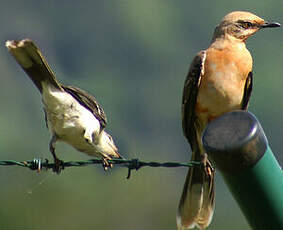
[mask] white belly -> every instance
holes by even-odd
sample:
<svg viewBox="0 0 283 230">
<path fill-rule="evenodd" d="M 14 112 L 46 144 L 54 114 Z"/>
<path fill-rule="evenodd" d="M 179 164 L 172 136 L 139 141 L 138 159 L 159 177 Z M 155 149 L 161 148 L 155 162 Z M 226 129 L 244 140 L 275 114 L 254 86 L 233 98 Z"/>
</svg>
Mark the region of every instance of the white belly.
<svg viewBox="0 0 283 230">
<path fill-rule="evenodd" d="M 46 114 L 48 126 L 51 132 L 56 135 L 59 140 L 66 142 L 78 150 L 86 153 L 93 154 L 97 153 L 95 145 L 91 144 L 86 140 L 85 136 L 87 133 L 89 138 L 99 138 L 100 128 L 100 123 L 90 111 L 84 107 L 68 93 L 48 88 L 43 86 L 43 92 L 42 96 Z M 97 140 L 93 140 L 94 143 Z"/>
</svg>

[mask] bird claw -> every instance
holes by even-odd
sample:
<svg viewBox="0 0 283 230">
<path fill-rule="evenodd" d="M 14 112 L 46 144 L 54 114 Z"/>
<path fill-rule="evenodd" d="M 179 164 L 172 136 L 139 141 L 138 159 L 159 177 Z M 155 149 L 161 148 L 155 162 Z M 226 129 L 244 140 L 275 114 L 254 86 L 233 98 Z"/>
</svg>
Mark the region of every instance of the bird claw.
<svg viewBox="0 0 283 230">
<path fill-rule="evenodd" d="M 206 175 L 211 176 L 215 170 L 208 158 L 208 156 L 205 152 L 202 156 L 201 162 L 202 164 L 202 166 L 201 166 L 204 170 L 206 174 Z"/>
<path fill-rule="evenodd" d="M 57 158 L 54 159 L 54 163 L 53 172 L 54 172 L 58 174 L 62 173 L 61 172 L 64 168 L 64 162 L 61 160 Z"/>
<path fill-rule="evenodd" d="M 102 166 L 105 171 L 106 171 L 110 168 L 113 168 L 113 164 L 108 162 L 108 159 L 104 158 L 102 160 Z"/>
</svg>

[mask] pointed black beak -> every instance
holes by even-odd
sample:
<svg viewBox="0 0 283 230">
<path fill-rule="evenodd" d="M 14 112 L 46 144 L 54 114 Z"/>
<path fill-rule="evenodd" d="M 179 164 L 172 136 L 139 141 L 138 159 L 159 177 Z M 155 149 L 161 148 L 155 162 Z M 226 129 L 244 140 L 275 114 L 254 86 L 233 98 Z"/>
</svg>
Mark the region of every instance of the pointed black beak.
<svg viewBox="0 0 283 230">
<path fill-rule="evenodd" d="M 269 28 L 280 27 L 281 26 L 280 23 L 274 22 L 265 22 L 262 26 L 261 24 L 261 28 Z"/>
</svg>

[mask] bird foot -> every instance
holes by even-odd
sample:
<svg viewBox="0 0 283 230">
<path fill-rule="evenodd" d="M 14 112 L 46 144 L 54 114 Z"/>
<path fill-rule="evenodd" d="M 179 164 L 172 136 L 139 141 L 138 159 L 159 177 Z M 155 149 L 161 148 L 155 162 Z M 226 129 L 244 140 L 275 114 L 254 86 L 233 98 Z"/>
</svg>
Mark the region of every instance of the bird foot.
<svg viewBox="0 0 283 230">
<path fill-rule="evenodd" d="M 113 168 L 113 164 L 108 162 L 109 159 L 103 158 L 102 159 L 102 166 L 105 171 L 106 171 L 110 168 Z"/>
<path fill-rule="evenodd" d="M 202 166 L 206 174 L 206 175 L 211 176 L 215 170 L 208 158 L 208 156 L 206 153 L 202 155 L 202 159 L 201 160 Z"/>
<path fill-rule="evenodd" d="M 54 172 L 58 174 L 62 173 L 61 172 L 64 168 L 64 162 L 61 160 L 57 158 L 54 159 L 54 163 L 53 172 Z"/>
</svg>

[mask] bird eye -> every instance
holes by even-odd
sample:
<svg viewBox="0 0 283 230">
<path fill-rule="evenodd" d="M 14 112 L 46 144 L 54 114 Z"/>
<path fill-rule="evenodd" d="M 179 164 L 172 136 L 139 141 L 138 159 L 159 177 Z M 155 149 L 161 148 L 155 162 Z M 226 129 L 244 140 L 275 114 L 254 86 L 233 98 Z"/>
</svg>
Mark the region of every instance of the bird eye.
<svg viewBox="0 0 283 230">
<path fill-rule="evenodd" d="M 244 29 L 252 28 L 253 26 L 254 25 L 250 22 L 242 22 L 241 25 Z"/>
<path fill-rule="evenodd" d="M 113 140 L 111 136 L 109 134 L 108 137 L 111 143 L 112 141 L 113 143 Z"/>
</svg>

